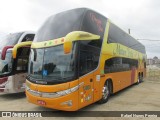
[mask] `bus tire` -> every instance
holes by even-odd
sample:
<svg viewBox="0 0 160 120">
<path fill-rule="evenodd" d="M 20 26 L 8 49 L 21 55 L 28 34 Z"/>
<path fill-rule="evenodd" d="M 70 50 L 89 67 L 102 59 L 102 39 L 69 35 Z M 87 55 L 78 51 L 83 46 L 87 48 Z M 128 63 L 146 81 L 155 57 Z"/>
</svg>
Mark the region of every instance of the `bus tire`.
<svg viewBox="0 0 160 120">
<path fill-rule="evenodd" d="M 107 80 L 104 85 L 102 92 L 102 98 L 97 102 L 100 104 L 106 103 L 108 100 L 110 96 L 111 92 L 111 84 L 109 80 Z"/>
</svg>

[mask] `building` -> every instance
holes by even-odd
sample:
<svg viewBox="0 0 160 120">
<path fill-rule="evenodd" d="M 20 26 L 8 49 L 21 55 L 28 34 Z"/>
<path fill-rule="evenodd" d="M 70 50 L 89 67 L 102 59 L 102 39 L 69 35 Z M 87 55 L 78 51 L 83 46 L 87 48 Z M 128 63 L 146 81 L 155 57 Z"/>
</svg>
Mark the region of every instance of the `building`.
<svg viewBox="0 0 160 120">
<path fill-rule="evenodd" d="M 160 64 L 160 59 L 157 59 L 159 58 L 155 56 L 155 58 L 154 56 L 152 60 L 152 58 L 148 59 L 147 60 L 147 65 L 149 65 Z"/>
</svg>

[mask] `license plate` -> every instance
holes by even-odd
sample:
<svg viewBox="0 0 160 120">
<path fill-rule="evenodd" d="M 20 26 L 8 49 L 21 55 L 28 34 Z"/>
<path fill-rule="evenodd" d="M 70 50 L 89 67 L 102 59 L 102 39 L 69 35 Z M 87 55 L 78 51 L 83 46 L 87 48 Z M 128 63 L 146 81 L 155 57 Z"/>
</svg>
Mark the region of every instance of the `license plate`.
<svg viewBox="0 0 160 120">
<path fill-rule="evenodd" d="M 46 102 L 42 100 L 38 100 L 37 103 L 41 105 L 46 105 Z"/>
</svg>

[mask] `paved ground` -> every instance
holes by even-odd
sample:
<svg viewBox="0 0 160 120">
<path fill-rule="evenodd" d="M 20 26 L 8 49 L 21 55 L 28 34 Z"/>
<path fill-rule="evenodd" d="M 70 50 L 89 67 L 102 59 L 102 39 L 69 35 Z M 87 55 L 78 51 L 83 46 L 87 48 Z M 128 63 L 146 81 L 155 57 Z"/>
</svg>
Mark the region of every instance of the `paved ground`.
<svg viewBox="0 0 160 120">
<path fill-rule="evenodd" d="M 82 110 L 93 111 L 160 111 L 160 79 L 152 80 L 148 80 L 146 79 L 145 81 L 138 85 L 134 85 L 127 88 L 126 89 L 119 92 L 112 96 L 111 97 L 108 102 L 108 103 L 100 105 L 98 104 L 93 104 L 89 106 L 82 109 Z M 0 94 L 0 111 L 45 111 L 52 110 L 50 109 L 41 107 L 27 102 L 24 92 L 19 94 Z M 115 118 L 102 118 L 96 117 L 93 119 L 110 119 L 115 120 Z M 70 118 L 66 118 L 63 117 L 58 119 L 72 119 Z M 71 118 L 74 119 L 82 119 L 80 118 Z M 121 119 L 129 119 L 127 118 L 118 118 Z M 33 120 L 36 118 L 30 118 Z M 138 119 L 143 119 L 141 118 L 135 118 Z"/>
</svg>

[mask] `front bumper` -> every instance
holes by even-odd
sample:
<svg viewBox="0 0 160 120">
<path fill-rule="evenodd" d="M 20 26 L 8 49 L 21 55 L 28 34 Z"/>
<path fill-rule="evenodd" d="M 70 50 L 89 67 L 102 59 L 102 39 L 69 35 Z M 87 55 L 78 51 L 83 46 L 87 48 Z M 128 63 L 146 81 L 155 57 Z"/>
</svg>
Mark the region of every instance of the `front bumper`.
<svg viewBox="0 0 160 120">
<path fill-rule="evenodd" d="M 78 108 L 78 91 L 76 91 L 70 94 L 63 96 L 55 98 L 47 98 L 36 96 L 32 94 L 26 90 L 26 92 L 27 100 L 31 103 L 41 106 L 54 109 L 68 111 L 74 111 L 78 110 L 79 106 Z M 40 104 L 39 100 L 40 101 L 44 101 L 42 102 L 46 104 Z"/>
</svg>

